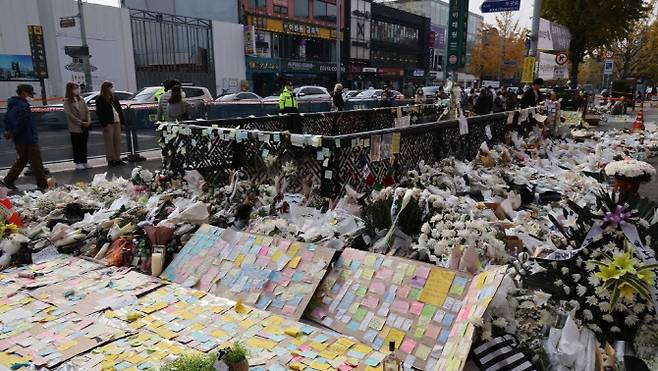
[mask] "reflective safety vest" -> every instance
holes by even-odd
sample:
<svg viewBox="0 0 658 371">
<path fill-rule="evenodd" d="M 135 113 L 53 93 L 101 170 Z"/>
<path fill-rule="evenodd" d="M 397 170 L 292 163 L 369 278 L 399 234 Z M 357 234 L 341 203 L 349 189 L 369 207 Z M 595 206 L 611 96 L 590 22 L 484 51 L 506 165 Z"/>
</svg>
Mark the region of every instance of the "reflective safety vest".
<svg viewBox="0 0 658 371">
<path fill-rule="evenodd" d="M 280 95 L 279 99 L 280 103 L 280 110 L 282 110 L 286 108 L 297 108 L 298 106 L 297 102 L 294 96 L 293 92 L 286 87 L 287 88 L 284 88 Z"/>
<path fill-rule="evenodd" d="M 166 92 L 164 87 L 162 87 L 155 92 L 154 97 L 157 103 L 158 102 L 159 102 L 161 98 L 165 93 Z"/>
</svg>

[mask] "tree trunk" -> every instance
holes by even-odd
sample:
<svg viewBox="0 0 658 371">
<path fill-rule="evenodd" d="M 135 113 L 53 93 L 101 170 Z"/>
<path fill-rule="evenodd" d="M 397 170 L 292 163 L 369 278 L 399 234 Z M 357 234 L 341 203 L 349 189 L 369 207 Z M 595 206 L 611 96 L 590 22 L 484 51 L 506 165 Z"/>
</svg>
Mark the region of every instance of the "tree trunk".
<svg viewBox="0 0 658 371">
<path fill-rule="evenodd" d="M 579 67 L 583 60 L 584 52 L 578 51 L 572 51 L 571 55 L 572 59 L 571 61 L 572 67 L 570 75 L 571 88 L 576 89 L 578 84 L 578 77 Z"/>
</svg>

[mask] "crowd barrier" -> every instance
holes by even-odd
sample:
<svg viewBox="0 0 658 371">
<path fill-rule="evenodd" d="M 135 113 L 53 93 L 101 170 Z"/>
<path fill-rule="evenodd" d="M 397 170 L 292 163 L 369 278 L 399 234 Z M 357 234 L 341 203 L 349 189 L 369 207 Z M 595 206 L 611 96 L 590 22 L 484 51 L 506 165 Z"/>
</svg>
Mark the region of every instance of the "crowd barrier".
<svg viewBox="0 0 658 371">
<path fill-rule="evenodd" d="M 40 106 L 38 101 L 34 101 L 32 109 L 34 118 L 41 136 L 42 157 L 45 162 L 67 161 L 72 158 L 72 154 L 66 118 L 62 106 Z M 204 120 L 224 120 L 217 125 L 231 125 L 228 120 L 242 117 L 245 121 L 260 118 L 264 121 L 278 121 L 278 103 L 216 102 L 195 103 L 192 118 Z M 154 124 L 156 120 L 157 104 L 137 104 L 127 105 L 123 104 L 123 109 L 127 127 L 125 143 L 127 153 L 143 150 L 159 149 Z M 104 156 L 102 135 L 100 125 L 97 121 L 95 107 L 90 107 L 92 122 L 92 129 L 88 147 L 90 156 Z M 299 102 L 299 109 L 301 113 L 329 112 L 331 108 L 331 103 L 327 101 Z M 346 102 L 346 111 L 354 108 L 369 109 L 378 106 L 379 102 L 373 100 L 358 103 Z M 13 162 L 13 151 L 7 150 L 4 156 L 0 156 L 0 168 L 10 167 Z M 405 106 L 412 101 L 402 100 L 394 102 L 394 106 Z M 3 108 L 0 112 L 0 126 L 4 127 L 4 116 L 6 112 Z M 282 120 L 287 122 L 292 119 L 286 118 Z M 326 118 L 322 120 L 326 123 L 330 119 Z M 372 120 L 364 119 L 366 123 Z"/>
<path fill-rule="evenodd" d="M 283 172 L 288 173 L 288 191 L 298 191 L 311 184 L 319 187 L 323 196 L 332 197 L 342 193 L 344 185 L 349 185 L 358 191 L 367 192 L 379 185 L 386 185 L 389 179 L 415 168 L 421 160 L 429 164 L 450 157 L 466 160 L 475 158 L 481 144 L 486 141 L 490 145 L 502 142 L 509 128 L 508 116 L 512 116 L 511 125 L 516 124 L 520 114 L 513 112 L 472 117 L 467 120 L 468 134 L 458 121 L 433 121 L 396 127 L 394 119 L 388 127 L 330 135 L 311 133 L 298 134 L 252 127 L 236 129 L 214 125 L 210 122 L 164 123 L 159 127 L 163 161 L 163 168 L 173 176 L 180 176 L 187 170 L 197 170 L 212 184 L 227 184 L 233 173 L 239 172 L 254 184 L 273 180 Z M 387 109 L 393 113 L 398 109 Z"/>
</svg>

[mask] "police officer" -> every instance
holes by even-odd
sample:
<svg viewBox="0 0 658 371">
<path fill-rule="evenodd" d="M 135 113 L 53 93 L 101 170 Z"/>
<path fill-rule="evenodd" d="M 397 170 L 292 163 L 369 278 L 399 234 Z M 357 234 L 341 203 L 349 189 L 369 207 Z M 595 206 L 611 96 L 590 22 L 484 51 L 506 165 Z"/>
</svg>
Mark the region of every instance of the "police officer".
<svg viewBox="0 0 658 371">
<path fill-rule="evenodd" d="M 293 85 L 291 81 L 287 81 L 283 90 L 280 95 L 279 99 L 280 107 L 280 112 L 284 114 L 289 113 L 298 113 L 298 104 L 293 92 Z"/>
</svg>

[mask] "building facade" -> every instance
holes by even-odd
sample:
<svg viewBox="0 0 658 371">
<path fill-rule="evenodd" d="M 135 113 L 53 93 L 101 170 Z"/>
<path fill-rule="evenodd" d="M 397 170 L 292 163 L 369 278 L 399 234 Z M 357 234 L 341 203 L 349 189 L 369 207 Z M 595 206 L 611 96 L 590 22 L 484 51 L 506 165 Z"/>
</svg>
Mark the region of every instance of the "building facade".
<svg viewBox="0 0 658 371">
<path fill-rule="evenodd" d="M 397 0 L 386 2 L 386 5 L 430 18 L 431 22 L 431 26 L 430 41 L 428 46 L 430 78 L 430 83 L 440 83 L 444 78 L 444 73 L 447 63 L 446 57 L 447 51 L 447 46 L 446 41 L 447 37 L 448 23 L 449 3 L 441 0 Z M 469 11 L 468 21 L 466 61 L 466 70 L 468 71 L 471 59 L 471 52 L 474 45 L 478 32 L 482 28 L 483 22 L 483 16 Z M 459 74 L 465 77 L 469 77 L 464 74 Z"/>
<path fill-rule="evenodd" d="M 346 0 L 345 4 L 346 29 L 345 28 L 346 41 L 342 50 L 347 73 L 344 79 L 348 87 L 355 89 L 374 87 L 380 88 L 387 84 L 408 95 L 413 95 L 413 86 L 424 85 L 428 77 L 429 56 L 428 51 L 428 44 L 430 37 L 430 22 L 428 18 L 367 0 Z"/>
<path fill-rule="evenodd" d="M 291 80 L 295 86 L 306 85 L 320 85 L 330 89 L 336 81 L 336 23 L 339 19 L 336 0 L 241 0 L 241 19 L 244 26 L 244 40 L 247 78 L 254 92 L 263 96 L 269 95 L 281 89 L 285 81 Z"/>
</svg>

